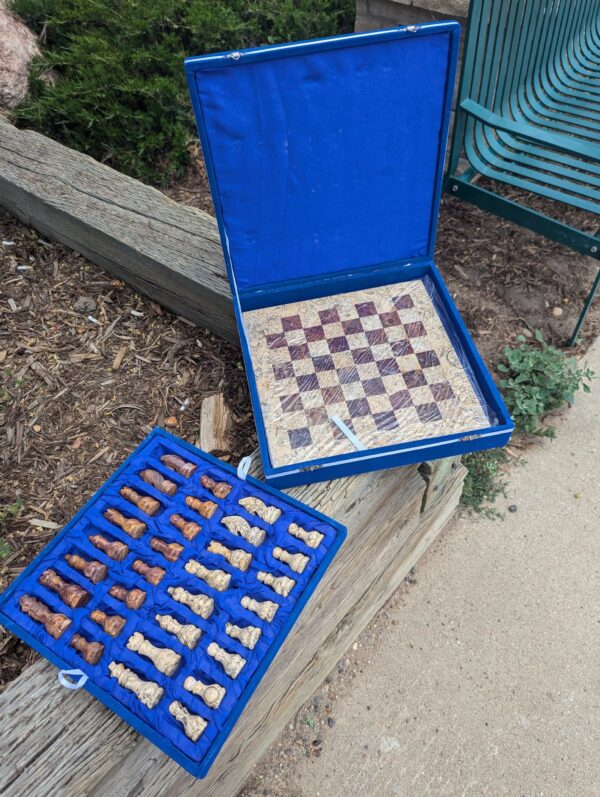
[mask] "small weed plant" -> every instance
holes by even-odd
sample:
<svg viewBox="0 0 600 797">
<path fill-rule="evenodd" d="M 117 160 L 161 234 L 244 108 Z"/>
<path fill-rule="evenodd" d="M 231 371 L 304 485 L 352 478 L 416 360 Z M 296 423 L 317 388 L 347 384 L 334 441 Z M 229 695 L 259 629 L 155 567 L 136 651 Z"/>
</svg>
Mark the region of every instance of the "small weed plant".
<svg viewBox="0 0 600 797">
<path fill-rule="evenodd" d="M 463 455 L 462 461 L 467 470 L 461 500 L 463 506 L 478 513 L 483 513 L 489 517 L 501 517 L 500 513 L 490 506 L 500 495 L 505 495 L 506 482 L 504 476 L 503 466 L 510 460 L 504 449 L 492 449 Z"/>
<path fill-rule="evenodd" d="M 9 521 L 19 516 L 23 506 L 23 500 L 19 497 L 10 504 L 0 507 L 0 561 L 7 558 L 11 552 L 11 548 L 8 542 L 4 537 L 9 530 Z"/>
</svg>

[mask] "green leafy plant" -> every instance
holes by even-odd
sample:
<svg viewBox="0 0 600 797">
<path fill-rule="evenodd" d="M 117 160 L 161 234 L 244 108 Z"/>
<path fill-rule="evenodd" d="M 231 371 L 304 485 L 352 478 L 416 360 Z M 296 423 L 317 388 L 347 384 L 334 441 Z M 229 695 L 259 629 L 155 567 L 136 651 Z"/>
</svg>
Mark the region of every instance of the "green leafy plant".
<svg viewBox="0 0 600 797">
<path fill-rule="evenodd" d="M 498 496 L 505 495 L 506 483 L 502 466 L 508 464 L 509 458 L 504 449 L 492 449 L 463 455 L 462 461 L 467 469 L 461 500 L 461 504 L 469 509 L 479 513 L 482 512 L 489 517 L 501 517 L 500 513 L 488 505 L 495 501 Z"/>
<path fill-rule="evenodd" d="M 22 498 L 18 497 L 15 501 L 0 508 L 0 560 L 7 558 L 11 552 L 11 548 L 4 536 L 8 530 L 8 521 L 19 516 L 23 506 Z"/>
</svg>

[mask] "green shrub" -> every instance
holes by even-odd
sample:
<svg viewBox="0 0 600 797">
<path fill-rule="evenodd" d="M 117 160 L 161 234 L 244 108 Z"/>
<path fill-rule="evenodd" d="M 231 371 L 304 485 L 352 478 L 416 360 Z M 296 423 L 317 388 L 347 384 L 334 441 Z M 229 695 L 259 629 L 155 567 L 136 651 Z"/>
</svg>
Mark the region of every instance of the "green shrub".
<svg viewBox="0 0 600 797">
<path fill-rule="evenodd" d="M 490 517 L 499 517 L 500 513 L 488 506 L 495 501 L 498 496 L 505 495 L 506 482 L 503 475 L 502 466 L 509 462 L 509 458 L 504 449 L 491 449 L 467 454 L 462 457 L 462 462 L 467 469 L 461 500 L 462 505 L 476 512 L 483 512 Z"/>
<path fill-rule="evenodd" d="M 164 185 L 180 174 L 190 159 L 189 144 L 196 136 L 183 69 L 183 58 L 189 55 L 334 34 L 351 30 L 354 19 L 354 0 L 11 0 L 11 8 L 39 35 L 44 54 L 33 62 L 30 96 L 17 108 L 14 119 L 19 125 L 31 127 L 135 177 Z"/>
</svg>

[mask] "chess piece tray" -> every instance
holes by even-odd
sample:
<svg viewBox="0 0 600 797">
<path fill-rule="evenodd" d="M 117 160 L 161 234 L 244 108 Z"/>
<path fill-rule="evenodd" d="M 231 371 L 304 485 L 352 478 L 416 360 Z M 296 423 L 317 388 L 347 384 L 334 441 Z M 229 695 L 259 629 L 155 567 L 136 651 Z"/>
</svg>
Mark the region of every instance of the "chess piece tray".
<svg viewBox="0 0 600 797">
<path fill-rule="evenodd" d="M 0 597 L 0 622 L 62 670 L 80 670 L 87 678 L 85 688 L 194 776 L 204 777 L 260 680 L 268 675 L 268 667 L 345 538 L 345 527 L 252 477 L 239 478 L 235 469 L 160 429 L 154 430 L 78 513 Z M 110 662 L 122 663 L 144 681 L 156 684 L 165 691 L 155 707 L 150 709 L 108 672 Z M 51 612 L 63 614 L 72 622 L 58 639 L 53 639 L 44 626 L 21 611 L 20 600 L 27 594 L 42 602 Z M 171 650 L 181 657 L 173 675 L 162 673 L 149 658 L 126 646 L 133 634 L 140 634 L 157 648 Z M 51 568 L 65 581 L 81 586 L 90 596 L 86 605 L 69 608 L 57 593 L 40 584 L 39 577 Z M 157 624 L 156 615 L 171 615 L 182 624 L 200 628 L 203 634 L 192 649 Z M 214 609 L 206 620 L 172 597 L 167 589 L 180 586 L 193 595 L 202 594 L 214 600 Z M 227 689 L 218 708 L 212 708 L 182 685 L 189 675 L 207 685 L 216 684 Z M 228 588 L 219 591 L 184 568 L 190 559 L 230 575 Z M 168 709 L 176 700 L 190 713 L 207 722 L 198 740 L 193 741 Z M 109 575 L 95 584 L 64 560 L 71 553 L 106 565 Z M 228 530 L 221 521 L 233 515 L 243 518 L 252 528 L 264 530 L 264 541 L 255 546 Z M 211 540 L 253 556 L 249 568 L 243 571 L 207 549 Z M 122 561 L 115 561 L 89 542 L 89 536 L 97 533 L 126 545 L 130 551 Z M 237 677 L 230 677 L 221 664 L 206 651 L 213 644 L 246 660 Z M 147 525 L 137 540 L 103 516 L 108 507 Z M 97 664 L 88 664 L 70 643 L 76 635 L 105 646 Z M 108 592 L 114 585 L 143 590 L 147 596 L 139 609 L 131 609 Z M 120 495 L 124 486 L 160 502 L 159 510 L 150 516 Z M 268 523 L 237 502 L 251 496 L 282 512 Z M 124 627 L 114 638 L 89 616 L 96 610 L 124 618 Z M 178 487 L 171 497 L 139 477 L 145 468 L 155 469 Z M 261 630 L 252 649 L 226 633 L 227 623 Z M 244 595 L 262 603 L 269 601 L 279 606 L 270 622 L 240 604 Z M 131 568 L 137 558 L 166 572 L 160 583 L 154 586 Z M 296 582 L 285 597 L 257 578 L 259 571 Z M 188 478 L 165 466 L 160 457 L 173 453 L 196 467 Z M 176 561 L 169 561 L 149 544 L 152 537 L 183 547 Z M 200 531 L 189 541 L 169 520 L 174 513 L 200 525 Z M 203 475 L 232 486 L 228 495 L 221 499 L 199 483 Z M 217 505 L 209 519 L 192 510 L 185 500 L 189 495 Z M 313 548 L 288 531 L 292 524 L 317 533 L 318 546 Z M 275 556 L 278 547 L 300 557 L 304 568 L 300 573 Z"/>
</svg>

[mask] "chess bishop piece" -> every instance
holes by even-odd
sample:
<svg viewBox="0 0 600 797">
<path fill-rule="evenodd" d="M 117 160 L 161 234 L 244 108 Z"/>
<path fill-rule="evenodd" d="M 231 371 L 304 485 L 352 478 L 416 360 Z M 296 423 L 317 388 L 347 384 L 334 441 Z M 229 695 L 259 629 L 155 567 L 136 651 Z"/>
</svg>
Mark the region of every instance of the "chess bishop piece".
<svg viewBox="0 0 600 797">
<path fill-rule="evenodd" d="M 109 665 L 109 671 L 112 677 L 116 678 L 120 686 L 133 692 L 144 705 L 151 709 L 155 707 L 161 699 L 164 693 L 164 689 L 154 682 L 144 680 L 131 670 L 127 668 L 121 663 L 113 661 Z"/>
<path fill-rule="evenodd" d="M 139 539 L 143 535 L 147 528 L 146 524 L 134 518 L 128 518 L 114 508 L 109 508 L 102 514 L 105 518 L 122 529 L 126 533 L 134 539 Z"/>
<path fill-rule="evenodd" d="M 204 619 L 208 619 L 214 611 L 214 600 L 210 597 L 201 593 L 197 594 L 193 594 L 181 587 L 169 587 L 167 591 L 175 600 L 187 606 L 196 614 L 200 616 Z"/>
<path fill-rule="evenodd" d="M 218 684 L 206 684 L 189 675 L 185 680 L 183 684 L 184 689 L 200 697 L 208 707 L 214 709 L 218 708 L 226 693 L 226 689 Z"/>
<path fill-rule="evenodd" d="M 197 466 L 192 463 L 187 462 L 182 458 L 176 455 L 169 454 L 161 457 L 161 462 L 168 467 L 188 479 L 195 471 Z"/>
<path fill-rule="evenodd" d="M 152 537 L 150 540 L 150 545 L 152 549 L 162 554 L 168 561 L 173 562 L 177 561 L 178 558 L 183 550 L 183 546 L 177 543 L 169 543 L 157 537 Z"/>
<path fill-rule="evenodd" d="M 282 513 L 282 510 L 274 506 L 268 506 L 260 499 L 254 496 L 249 496 L 239 500 L 239 504 L 250 513 L 256 515 L 269 524 L 273 524 L 278 520 Z"/>
<path fill-rule="evenodd" d="M 218 645 L 216 642 L 211 642 L 207 648 L 207 653 L 213 658 L 221 664 L 226 674 L 233 679 L 237 678 L 246 661 L 242 656 L 234 653 L 229 653 Z"/>
<path fill-rule="evenodd" d="M 255 546 L 262 544 L 266 536 L 266 532 L 262 529 L 258 527 L 251 527 L 249 523 L 241 516 L 234 515 L 221 518 L 221 522 L 227 529 L 231 533 L 240 536 L 251 544 Z"/>
<path fill-rule="evenodd" d="M 139 609 L 145 601 L 146 593 L 142 589 L 134 588 L 128 591 L 123 585 L 113 585 L 109 590 L 109 595 L 123 602 L 129 609 Z"/>
<path fill-rule="evenodd" d="M 40 584 L 57 593 L 65 604 L 73 609 L 79 608 L 85 605 L 90 599 L 91 595 L 77 584 L 62 579 L 54 569 L 49 568 L 43 572 L 38 580 Z"/>
<path fill-rule="evenodd" d="M 181 662 L 182 656 L 169 648 L 160 648 L 154 645 L 139 632 L 135 632 L 127 641 L 127 648 L 132 651 L 137 653 L 150 659 L 156 668 L 165 675 L 172 676 Z"/>
<path fill-rule="evenodd" d="M 83 659 L 88 663 L 95 666 L 100 660 L 104 651 L 104 645 L 95 641 L 88 642 L 81 634 L 74 634 L 69 644 L 72 647 L 79 652 Z"/>
<path fill-rule="evenodd" d="M 159 491 L 171 497 L 174 496 L 178 488 L 177 484 L 168 479 L 165 478 L 160 472 L 153 469 L 144 469 L 139 474 L 140 478 L 148 484 L 149 484 Z"/>
<path fill-rule="evenodd" d="M 175 700 L 169 704 L 169 711 L 175 719 L 182 723 L 186 736 L 195 742 L 199 739 L 208 724 L 206 720 L 198 715 L 190 713 L 179 701 Z"/>
<path fill-rule="evenodd" d="M 120 491 L 121 496 L 135 505 L 142 511 L 151 516 L 155 514 L 161 507 L 161 505 L 159 501 L 149 496 L 144 496 L 138 493 L 130 487 L 123 486 Z"/>
<path fill-rule="evenodd" d="M 127 545 L 119 541 L 110 541 L 100 534 L 96 534 L 89 537 L 90 542 L 97 548 L 106 554 L 110 558 L 116 561 L 123 561 L 127 556 L 129 552 L 129 549 Z"/>
<path fill-rule="evenodd" d="M 72 568 L 80 572 L 94 584 L 97 584 L 106 578 L 108 571 L 107 566 L 95 560 L 89 561 L 76 554 L 66 554 L 65 559 Z"/>
<path fill-rule="evenodd" d="M 164 615 L 156 614 L 155 619 L 161 628 L 167 632 L 172 634 L 184 645 L 190 649 L 194 649 L 203 634 L 203 630 L 191 624 L 183 624 L 170 615 Z"/>
<path fill-rule="evenodd" d="M 174 514 L 170 516 L 170 521 L 175 527 L 179 529 L 185 538 L 190 541 L 194 539 L 200 531 L 201 529 L 200 525 L 192 521 L 186 521 L 180 514 Z"/>
<path fill-rule="evenodd" d="M 232 488 L 231 485 L 225 482 L 217 482 L 207 475 L 202 475 L 200 478 L 200 482 L 204 488 L 212 492 L 215 497 L 222 499 L 226 497 L 230 493 Z"/>
<path fill-rule="evenodd" d="M 259 618 L 268 622 L 272 621 L 280 605 L 268 600 L 261 602 L 246 595 L 242 597 L 241 602 L 242 607 L 256 614 Z"/>
<path fill-rule="evenodd" d="M 251 650 L 253 650 L 259 640 L 262 633 L 260 628 L 252 626 L 243 627 L 243 628 L 231 623 L 226 623 L 225 630 L 227 635 L 240 641 L 243 646 Z"/>
<path fill-rule="evenodd" d="M 304 542 L 309 547 L 315 549 L 319 546 L 325 535 L 315 530 L 311 531 L 307 531 L 295 523 L 291 523 L 288 528 L 288 533 Z"/>
<path fill-rule="evenodd" d="M 294 554 L 280 547 L 276 546 L 272 552 L 274 558 L 285 563 L 295 572 L 301 574 L 306 567 L 309 561 L 309 557 L 299 553 Z"/>
<path fill-rule="evenodd" d="M 43 624 L 47 633 L 55 639 L 59 639 L 71 624 L 72 620 L 62 613 L 52 612 L 43 602 L 29 595 L 22 595 L 19 601 L 20 608 L 29 617 L 39 623 Z"/>
<path fill-rule="evenodd" d="M 126 619 L 117 615 L 108 615 L 103 610 L 96 609 L 91 612 L 90 617 L 93 621 L 100 625 L 109 636 L 116 637 L 119 635 L 126 623 Z"/>
<path fill-rule="evenodd" d="M 153 585 L 158 585 L 164 576 L 166 571 L 162 568 L 157 566 L 151 566 L 139 559 L 135 559 L 132 565 L 132 569 L 144 577 L 146 581 Z"/>
<path fill-rule="evenodd" d="M 257 575 L 258 580 L 271 588 L 280 596 L 287 597 L 296 583 L 294 580 L 286 576 L 275 577 L 271 572 L 259 571 Z"/>
<path fill-rule="evenodd" d="M 185 570 L 190 573 L 205 581 L 209 586 L 218 591 L 223 591 L 227 589 L 230 583 L 231 575 L 225 571 L 218 569 L 209 569 L 194 559 L 190 559 L 185 566 Z"/>
<path fill-rule="evenodd" d="M 203 517 L 209 520 L 218 508 L 218 505 L 212 501 L 208 500 L 204 501 L 194 496 L 187 496 L 185 500 L 187 506 L 197 512 Z"/>
<path fill-rule="evenodd" d="M 216 541 L 211 541 L 207 549 L 210 552 L 222 556 L 234 567 L 244 572 L 247 571 L 250 566 L 252 559 L 252 555 L 249 553 L 241 549 L 230 549 Z"/>
</svg>

